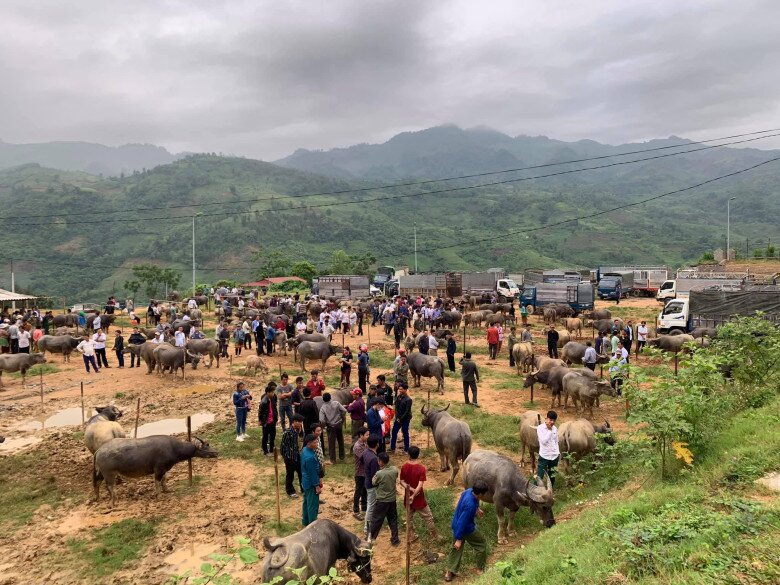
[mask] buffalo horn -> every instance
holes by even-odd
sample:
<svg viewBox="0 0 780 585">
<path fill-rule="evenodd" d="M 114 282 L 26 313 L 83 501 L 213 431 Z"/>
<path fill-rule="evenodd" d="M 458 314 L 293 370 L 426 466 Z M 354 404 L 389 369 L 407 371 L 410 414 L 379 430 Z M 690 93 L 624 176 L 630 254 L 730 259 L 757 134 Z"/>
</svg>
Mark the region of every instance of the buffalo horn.
<svg viewBox="0 0 780 585">
<path fill-rule="evenodd" d="M 197 436 L 195 436 L 195 440 L 196 438 L 199 442 L 200 440 L 201 445 L 205 445 L 205 441 L 199 437 Z"/>
<path fill-rule="evenodd" d="M 443 411 L 447 411 L 449 408 L 451 404 L 452 403 L 448 403 L 448 405 L 443 409 L 441 410 Z"/>
</svg>

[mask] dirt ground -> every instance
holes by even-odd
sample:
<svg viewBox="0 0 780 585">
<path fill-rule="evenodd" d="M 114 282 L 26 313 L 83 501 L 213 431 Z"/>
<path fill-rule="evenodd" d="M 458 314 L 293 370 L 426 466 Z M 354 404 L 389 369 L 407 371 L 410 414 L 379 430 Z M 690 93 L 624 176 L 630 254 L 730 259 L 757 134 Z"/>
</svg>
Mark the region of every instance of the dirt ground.
<svg viewBox="0 0 780 585">
<path fill-rule="evenodd" d="M 127 413 L 120 422 L 130 434 L 137 416 L 142 432 L 145 424 L 164 421 L 157 426 L 167 433 L 191 414 L 207 421 L 194 433 L 210 441 L 216 433 L 228 434 L 234 418 L 230 396 L 237 380 L 244 379 L 258 399 L 267 380 L 278 379 L 280 367 L 293 377 L 300 372 L 291 355 L 264 357 L 271 374 L 242 378 L 242 364 L 250 351 L 217 367 L 186 370 L 186 378 L 146 373 L 146 367 L 118 369 L 113 351 L 109 351 L 110 369 L 87 375 L 78 355 L 66 364 L 60 355 L 47 357 L 59 370 L 42 376 L 43 405 L 41 401 L 41 377 L 28 377 L 25 387 L 19 378 L 4 377 L 5 387 L 0 393 L 0 434 L 6 437 L 0 456 L 19 457 L 29 454 L 46 454 L 47 468 L 28 470 L 34 477 L 53 482 L 69 496 L 56 507 L 40 506 L 30 520 L 0 541 L 0 585 L 16 583 L 73 583 L 98 582 L 67 561 L 70 541 L 75 538 L 89 539 L 95 530 L 125 519 L 159 519 L 155 536 L 140 561 L 98 581 L 108 583 L 164 583 L 169 575 L 198 567 L 210 552 L 224 552 L 236 535 L 247 536 L 260 549 L 263 536 L 275 534 L 274 460 L 262 456 L 257 435 L 245 443 L 230 445 L 232 454 L 241 449 L 244 456 L 194 460 L 195 487 L 187 486 L 187 464 L 179 464 L 167 475 L 171 493 L 155 494 L 152 478 L 125 481 L 117 489 L 117 506 L 111 509 L 104 489 L 99 503 L 90 502 L 92 461 L 83 441 L 80 410 L 82 381 L 88 419 L 91 407 L 113 402 Z M 484 413 L 520 415 L 528 408 L 530 393 L 509 367 L 506 345 L 496 361 L 487 360 L 484 332 L 470 332 L 466 341 L 485 377 L 479 387 L 479 399 Z M 349 454 L 346 463 L 327 467 L 321 517 L 332 518 L 359 535 L 362 527 L 351 515 L 352 463 Z M 384 577 L 399 570 L 403 551 L 391 548 L 385 531 L 378 540 L 373 569 L 375 583 L 390 583 Z M 651 326 L 660 307 L 654 299 L 630 299 L 620 303 L 619 317 L 645 318 Z M 371 351 L 391 359 L 394 353 L 391 337 L 384 337 L 381 327 L 373 327 L 369 336 L 345 339 L 355 354 L 359 343 L 369 343 Z M 624 400 L 607 398 L 595 415 L 596 420 L 608 419 L 618 434 L 626 429 Z M 299 526 L 300 500 L 288 500 L 282 488 L 281 515 L 284 525 Z M 428 489 L 443 486 L 449 474 L 438 471 L 438 456 L 429 452 L 423 461 L 429 469 Z M 463 399 L 459 376 L 448 376 L 443 397 L 431 394 L 438 401 L 460 403 Z M 417 416 L 429 388 L 436 389 L 429 379 L 423 379 L 422 388 L 411 390 Z M 536 387 L 533 407 L 543 413 L 550 405 L 550 391 Z M 423 563 L 427 548 L 424 537 L 412 546 L 412 563 Z M 245 583 L 259 582 L 259 567 L 234 573 Z M 540 318 L 530 317 L 540 353 L 544 348 Z M 413 429 L 411 442 L 425 446 L 427 434 Z M 559 423 L 577 418 L 571 408 L 560 411 Z M 518 542 L 493 550 L 494 559 L 518 546 Z M 328 360 L 328 379 L 337 374 L 335 357 Z M 372 381 L 379 373 L 390 373 L 389 368 L 372 367 Z M 461 354 L 464 334 L 459 332 L 457 359 Z M 519 462 L 519 448 L 506 453 Z M 394 461 L 400 466 L 404 459 L 400 450 Z M 258 425 L 252 410 L 249 427 Z M 614 303 L 599 303 L 599 307 L 615 308 Z M 455 499 L 460 489 L 452 488 Z M 277 447 L 282 433 L 277 431 Z"/>
</svg>

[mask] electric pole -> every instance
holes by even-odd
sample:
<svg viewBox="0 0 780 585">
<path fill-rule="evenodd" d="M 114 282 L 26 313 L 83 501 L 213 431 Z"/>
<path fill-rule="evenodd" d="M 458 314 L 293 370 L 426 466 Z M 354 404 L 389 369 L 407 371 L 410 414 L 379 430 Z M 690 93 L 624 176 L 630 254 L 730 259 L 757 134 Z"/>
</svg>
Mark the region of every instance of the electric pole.
<svg viewBox="0 0 780 585">
<path fill-rule="evenodd" d="M 195 296 L 196 292 L 196 279 L 195 240 L 195 215 L 192 218 L 192 295 Z"/>
</svg>

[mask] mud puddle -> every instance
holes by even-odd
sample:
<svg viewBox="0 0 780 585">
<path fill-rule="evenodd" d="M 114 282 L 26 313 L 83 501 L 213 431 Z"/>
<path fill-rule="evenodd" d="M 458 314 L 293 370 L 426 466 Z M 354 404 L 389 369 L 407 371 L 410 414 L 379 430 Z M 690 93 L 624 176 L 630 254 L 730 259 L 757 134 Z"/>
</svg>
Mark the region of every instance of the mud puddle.
<svg viewBox="0 0 780 585">
<path fill-rule="evenodd" d="M 6 440 L 2 443 L 0 443 L 0 453 L 5 454 L 12 454 L 39 443 L 43 440 L 39 437 L 31 436 L 24 436 L 26 437 L 10 438 L 6 437 Z"/>
<path fill-rule="evenodd" d="M 146 437 L 154 435 L 168 435 L 186 433 L 187 429 L 186 418 L 178 419 L 165 419 L 142 425 L 138 427 L 138 438 Z M 191 416 L 191 430 L 194 432 L 201 427 L 215 420 L 216 415 L 209 412 L 201 412 Z"/>
<path fill-rule="evenodd" d="M 74 407 L 61 410 L 52 415 L 45 418 L 45 413 L 42 413 L 37 419 L 24 422 L 15 427 L 13 430 L 30 432 L 68 426 L 77 426 L 82 424 L 82 409 L 79 407 Z M 93 414 L 92 409 L 85 409 L 83 416 L 84 421 L 88 420 Z"/>
<path fill-rule="evenodd" d="M 218 552 L 219 547 L 212 543 L 203 543 L 193 542 L 179 549 L 175 550 L 164 559 L 165 563 L 169 565 L 175 574 L 180 575 L 187 571 L 194 571 L 198 570 L 201 564 L 208 561 L 208 555 Z"/>
</svg>

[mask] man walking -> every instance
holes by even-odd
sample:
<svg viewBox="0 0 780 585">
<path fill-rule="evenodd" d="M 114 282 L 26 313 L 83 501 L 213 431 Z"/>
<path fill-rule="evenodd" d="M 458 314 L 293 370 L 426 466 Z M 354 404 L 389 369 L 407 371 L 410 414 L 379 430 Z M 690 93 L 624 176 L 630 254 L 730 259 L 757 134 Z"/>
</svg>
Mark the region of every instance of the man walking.
<svg viewBox="0 0 780 585">
<path fill-rule="evenodd" d="M 89 336 L 85 336 L 76 348 L 82 354 L 84 363 L 87 373 L 90 373 L 90 363 L 95 373 L 99 372 L 99 369 L 95 359 L 95 351 L 94 342 Z"/>
<path fill-rule="evenodd" d="M 236 441 L 242 442 L 249 436 L 246 432 L 246 422 L 248 414 L 249 406 L 252 396 L 246 388 L 244 382 L 238 382 L 235 390 L 233 394 L 232 399 L 235 408 L 236 424 Z"/>
<path fill-rule="evenodd" d="M 320 465 L 315 452 L 320 440 L 313 434 L 307 434 L 304 440 L 305 446 L 301 453 L 301 469 L 303 496 L 302 511 L 302 524 L 304 527 L 315 521 L 318 518 L 320 494 L 322 490 L 322 484 L 320 476 Z"/>
<path fill-rule="evenodd" d="M 424 492 L 424 484 L 427 479 L 427 471 L 424 465 L 417 462 L 420 454 L 419 447 L 412 445 L 408 450 L 409 461 L 404 464 L 400 471 L 400 483 L 403 488 L 408 490 L 408 496 L 412 502 L 406 503 L 406 490 L 404 505 L 409 507 L 410 513 L 407 522 L 412 524 L 414 515 L 419 513 L 425 522 L 430 536 L 434 540 L 439 540 L 439 535 L 434 522 L 432 514 L 426 500 Z M 415 534 L 412 541 L 417 540 L 418 536 Z"/>
<path fill-rule="evenodd" d="M 551 324 L 549 329 L 547 333 L 547 342 L 548 354 L 550 358 L 558 358 L 558 348 L 559 334 L 556 329 L 554 324 Z"/>
<path fill-rule="evenodd" d="M 261 400 L 260 406 L 258 411 L 259 421 L 262 428 L 262 447 L 263 453 L 267 456 L 272 456 L 274 452 L 276 431 L 276 426 L 279 416 L 276 392 L 276 386 L 274 382 L 270 382 L 265 389 L 265 394 Z"/>
<path fill-rule="evenodd" d="M 448 366 L 449 370 L 454 373 L 456 371 L 455 366 L 455 355 L 457 347 L 456 342 L 452 333 L 447 334 L 447 343 L 446 354 Z"/>
<path fill-rule="evenodd" d="M 304 421 L 302 416 L 297 414 L 292 416 L 292 421 L 290 426 L 283 434 L 280 449 L 285 465 L 285 487 L 288 497 L 293 498 L 298 497 L 293 484 L 295 474 L 297 473 L 299 486 L 301 485 L 300 452 L 298 446 L 298 439 L 302 431 Z"/>
<path fill-rule="evenodd" d="M 96 359 L 99 366 L 109 368 L 106 355 L 106 336 L 102 329 L 98 328 L 92 337 L 94 344 Z"/>
<path fill-rule="evenodd" d="M 321 423 L 327 431 L 328 447 L 328 454 L 331 464 L 336 464 L 336 443 L 338 443 L 339 457 L 339 461 L 344 461 L 345 457 L 343 429 L 343 425 L 347 412 L 344 406 L 338 402 L 333 400 L 329 392 L 325 392 L 322 397 L 324 401 L 319 413 L 319 419 Z"/>
<path fill-rule="evenodd" d="M 648 335 L 648 329 L 645 321 L 641 321 L 640 325 L 637 328 L 637 352 L 642 351 L 646 343 Z"/>
<path fill-rule="evenodd" d="M 369 430 L 365 427 L 361 427 L 357 432 L 353 434 L 354 440 L 352 451 L 354 459 L 355 473 L 354 477 L 355 483 L 353 498 L 353 516 L 358 520 L 362 521 L 365 517 L 360 513 L 365 514 L 367 505 L 367 494 L 365 482 L 365 468 L 363 456 L 368 449 Z"/>
<path fill-rule="evenodd" d="M 633 343 L 634 337 L 633 325 L 632 320 L 627 320 L 626 324 L 624 328 L 623 343 L 624 347 L 627 351 L 628 356 L 626 360 L 630 361 L 630 357 L 631 349 Z"/>
<path fill-rule="evenodd" d="M 115 336 L 114 344 L 113 348 L 117 359 L 119 368 L 124 368 L 124 340 L 121 329 L 117 329 Z"/>
<path fill-rule="evenodd" d="M 367 443 L 368 448 L 363 454 L 363 459 L 365 478 L 365 484 L 367 496 L 367 501 L 364 525 L 364 530 L 367 536 L 370 534 L 371 519 L 376 500 L 376 490 L 373 481 L 375 475 L 379 468 L 377 457 L 377 451 L 382 437 L 370 433 Z"/>
<path fill-rule="evenodd" d="M 412 400 L 408 395 L 408 391 L 406 387 L 402 385 L 397 388 L 397 396 L 395 400 L 395 416 L 391 433 L 391 444 L 390 449 L 394 452 L 396 448 L 397 435 L 400 429 L 402 433 L 404 446 L 403 449 L 406 453 L 409 448 L 409 428 L 412 417 Z"/>
<path fill-rule="evenodd" d="M 551 409 L 547 414 L 544 422 L 538 425 L 537 429 L 537 433 L 539 444 L 539 448 L 537 470 L 537 476 L 541 481 L 544 477 L 545 473 L 550 477 L 550 483 L 554 486 L 556 470 L 560 456 L 557 427 L 554 426 L 557 419 L 557 413 Z"/>
<path fill-rule="evenodd" d="M 400 545 L 398 530 L 398 521 L 396 497 L 396 485 L 399 473 L 397 468 L 390 464 L 390 459 L 388 453 L 381 453 L 377 455 L 379 469 L 374 476 L 373 483 L 376 493 L 376 502 L 371 517 L 370 541 L 375 541 L 386 518 L 392 535 L 390 541 L 392 546 Z"/>
<path fill-rule="evenodd" d="M 289 375 L 286 373 L 282 373 L 281 378 L 281 384 L 276 387 L 276 393 L 278 400 L 278 404 L 279 416 L 282 430 L 286 430 L 286 419 L 291 424 L 293 415 L 292 400 L 293 387 L 289 382 Z"/>
<path fill-rule="evenodd" d="M 508 342 L 509 359 L 509 363 L 510 367 L 515 367 L 515 363 L 513 353 L 513 349 L 514 345 L 518 342 L 516 331 L 516 327 L 513 326 L 510 328 L 510 332 L 507 338 Z"/>
<path fill-rule="evenodd" d="M 460 360 L 461 368 L 461 375 L 463 387 L 464 399 L 465 404 L 472 404 L 479 409 L 480 406 L 477 400 L 477 383 L 479 380 L 479 374 L 477 366 L 473 360 L 470 352 L 466 352 L 465 356 Z M 469 389 L 471 390 L 472 400 L 469 400 Z"/>
<path fill-rule="evenodd" d="M 470 544 L 475 550 L 477 557 L 476 561 L 478 570 L 483 573 L 487 559 L 487 548 L 485 539 L 476 526 L 475 520 L 476 516 L 482 517 L 484 513 L 479 508 L 479 497 L 487 493 L 488 487 L 483 481 L 478 480 L 473 487 L 465 490 L 461 495 L 453 516 L 451 525 L 454 541 L 453 546 L 447 558 L 447 570 L 444 577 L 445 581 L 450 582 L 458 573 L 462 558 L 464 542 Z"/>
<path fill-rule="evenodd" d="M 489 347 L 489 359 L 495 360 L 497 355 L 499 340 L 499 333 L 498 328 L 494 325 L 492 325 L 488 328 L 486 337 Z"/>
</svg>

